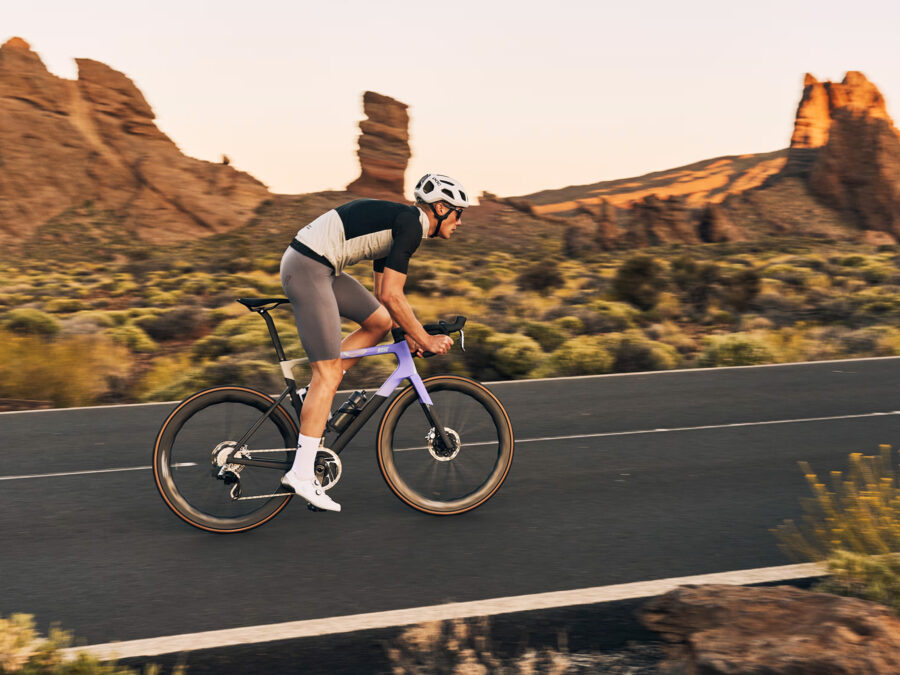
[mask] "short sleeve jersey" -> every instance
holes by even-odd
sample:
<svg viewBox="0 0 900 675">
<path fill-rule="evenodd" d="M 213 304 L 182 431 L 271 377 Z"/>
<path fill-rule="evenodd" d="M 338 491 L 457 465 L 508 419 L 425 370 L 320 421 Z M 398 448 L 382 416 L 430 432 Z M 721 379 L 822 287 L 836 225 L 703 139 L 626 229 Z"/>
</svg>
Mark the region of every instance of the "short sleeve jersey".
<svg viewBox="0 0 900 675">
<path fill-rule="evenodd" d="M 408 272 L 409 260 L 427 234 L 429 226 L 427 216 L 417 207 L 388 201 L 369 199 L 358 199 L 342 205 L 324 214 L 300 230 L 296 236 L 297 240 L 328 260 L 338 275 L 346 267 L 362 260 L 373 260 L 374 271 L 381 272 L 387 267 L 404 274 Z"/>
</svg>

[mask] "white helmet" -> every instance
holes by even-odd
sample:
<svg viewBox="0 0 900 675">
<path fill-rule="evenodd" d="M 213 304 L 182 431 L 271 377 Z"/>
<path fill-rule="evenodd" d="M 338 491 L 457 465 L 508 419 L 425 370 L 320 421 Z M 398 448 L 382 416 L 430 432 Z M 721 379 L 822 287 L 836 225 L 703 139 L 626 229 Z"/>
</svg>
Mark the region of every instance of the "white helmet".
<svg viewBox="0 0 900 675">
<path fill-rule="evenodd" d="M 465 188 L 460 183 L 445 175 L 429 173 L 419 179 L 414 190 L 414 195 L 417 201 L 430 204 L 442 201 L 456 207 L 465 208 L 469 206 L 469 202 Z"/>
</svg>

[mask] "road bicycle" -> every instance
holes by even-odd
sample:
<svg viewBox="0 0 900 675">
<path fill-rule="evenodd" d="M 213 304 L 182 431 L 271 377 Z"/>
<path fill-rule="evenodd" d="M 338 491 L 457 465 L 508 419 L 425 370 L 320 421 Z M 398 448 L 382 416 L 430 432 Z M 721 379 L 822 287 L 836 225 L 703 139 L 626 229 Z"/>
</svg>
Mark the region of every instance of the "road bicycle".
<svg viewBox="0 0 900 675">
<path fill-rule="evenodd" d="M 376 432 L 376 452 L 379 468 L 390 490 L 408 506 L 431 515 L 458 515 L 479 507 L 495 494 L 508 475 L 514 452 L 513 426 L 502 404 L 488 388 L 472 379 L 451 374 L 420 378 L 402 328 L 392 330 L 393 343 L 340 353 L 343 359 L 393 354 L 399 365 L 369 400 L 365 391 L 354 392 L 331 417 L 316 458 L 315 473 L 326 491 L 338 484 L 343 470 L 340 454 L 378 409 L 391 399 Z M 169 509 L 190 525 L 216 533 L 235 533 L 250 530 L 271 520 L 286 507 L 295 493 L 280 485 L 281 476 L 291 467 L 296 448 L 302 404 L 292 370 L 307 358 L 288 360 L 269 311 L 290 301 L 284 298 L 237 299 L 265 320 L 287 386 L 277 398 L 243 386 L 220 386 L 200 391 L 182 401 L 163 423 L 155 442 L 152 465 L 157 488 Z M 431 335 L 459 333 L 463 349 L 465 317 L 458 316 L 454 321 L 429 324 L 424 327 Z M 289 398 L 296 418 L 283 406 Z"/>
</svg>

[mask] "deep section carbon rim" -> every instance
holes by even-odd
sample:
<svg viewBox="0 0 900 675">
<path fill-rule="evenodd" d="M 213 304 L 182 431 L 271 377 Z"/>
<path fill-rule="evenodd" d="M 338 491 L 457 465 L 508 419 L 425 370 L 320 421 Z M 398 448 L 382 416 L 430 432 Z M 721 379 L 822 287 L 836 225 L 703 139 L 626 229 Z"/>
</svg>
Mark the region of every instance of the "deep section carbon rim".
<svg viewBox="0 0 900 675">
<path fill-rule="evenodd" d="M 470 510 L 482 504 L 493 495 L 505 479 L 512 461 L 513 441 L 511 425 L 503 407 L 487 388 L 467 378 L 446 376 L 426 379 L 425 384 L 434 405 L 434 409 L 450 440 L 450 447 L 445 447 L 436 431 L 430 424 L 412 386 L 401 393 L 390 406 L 379 429 L 378 444 L 379 463 L 388 485 L 401 500 L 416 509 L 437 515 L 451 515 Z"/>
<path fill-rule="evenodd" d="M 292 496 L 280 486 L 281 470 L 237 465 L 224 467 L 229 476 L 224 480 L 218 477 L 228 454 L 238 441 L 262 416 L 272 403 L 272 399 L 264 394 L 240 387 L 222 387 L 201 392 L 182 403 L 163 425 L 156 443 L 153 466 L 158 488 L 168 506 L 189 524 L 215 532 L 234 532 L 249 529 L 264 523 L 284 507 Z M 293 421 L 280 406 L 265 420 L 240 451 L 244 457 L 289 462 L 293 457 L 297 433 Z"/>
</svg>

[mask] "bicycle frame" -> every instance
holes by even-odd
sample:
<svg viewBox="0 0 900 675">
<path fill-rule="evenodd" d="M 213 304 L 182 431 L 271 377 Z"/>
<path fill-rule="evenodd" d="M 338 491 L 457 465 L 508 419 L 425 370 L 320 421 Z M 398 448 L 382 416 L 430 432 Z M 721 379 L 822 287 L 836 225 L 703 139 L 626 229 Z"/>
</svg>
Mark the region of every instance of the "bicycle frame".
<svg viewBox="0 0 900 675">
<path fill-rule="evenodd" d="M 405 380 L 409 380 L 415 389 L 427 420 L 439 434 L 443 443 L 449 448 L 451 443 L 433 408 L 433 403 L 417 370 L 407 342 L 403 340 L 391 344 L 341 352 L 341 359 L 350 359 L 393 354 L 398 360 L 398 366 L 350 423 L 337 437 L 329 448 L 339 454 L 380 407 Z M 271 406 L 237 443 L 226 461 L 233 464 L 275 469 L 285 471 L 290 468 L 292 462 L 241 458 L 234 456 L 285 398 L 289 395 L 299 422 L 301 415 L 302 405 L 297 394 L 296 384 L 292 371 L 292 366 L 309 361 L 305 358 L 287 360 L 272 318 L 266 309 L 256 310 L 266 322 L 287 386 Z"/>
</svg>

